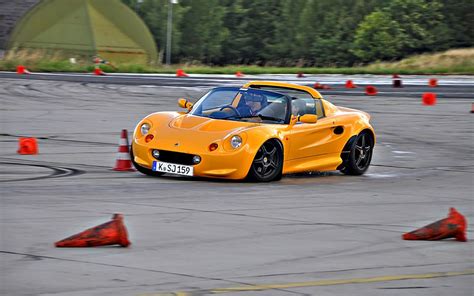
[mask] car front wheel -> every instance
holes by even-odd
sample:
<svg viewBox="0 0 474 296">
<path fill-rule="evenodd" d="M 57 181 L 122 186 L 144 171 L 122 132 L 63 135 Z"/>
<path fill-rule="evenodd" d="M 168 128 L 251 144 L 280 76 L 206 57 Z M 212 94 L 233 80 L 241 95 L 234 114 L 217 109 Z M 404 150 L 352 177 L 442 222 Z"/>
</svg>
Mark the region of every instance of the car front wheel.
<svg viewBox="0 0 474 296">
<path fill-rule="evenodd" d="M 249 178 L 252 180 L 262 182 L 267 182 L 281 179 L 282 174 L 283 162 L 283 155 L 281 145 L 275 141 L 270 140 L 266 142 L 259 148 L 253 161 L 249 173 Z"/>
<path fill-rule="evenodd" d="M 373 152 L 374 142 L 372 136 L 367 132 L 361 132 L 351 144 L 349 154 L 341 171 L 342 172 L 348 175 L 362 175 L 368 168 L 370 164 Z"/>
</svg>

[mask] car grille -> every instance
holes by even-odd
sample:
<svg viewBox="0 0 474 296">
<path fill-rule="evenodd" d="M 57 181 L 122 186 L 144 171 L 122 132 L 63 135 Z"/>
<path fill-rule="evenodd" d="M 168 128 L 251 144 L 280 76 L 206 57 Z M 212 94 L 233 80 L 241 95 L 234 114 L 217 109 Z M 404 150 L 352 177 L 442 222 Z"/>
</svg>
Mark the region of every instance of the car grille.
<svg viewBox="0 0 474 296">
<path fill-rule="evenodd" d="M 160 161 L 173 163 L 177 164 L 188 165 L 194 165 L 193 160 L 193 154 L 191 154 L 176 152 L 163 150 L 159 150 L 160 154 L 159 159 Z"/>
</svg>

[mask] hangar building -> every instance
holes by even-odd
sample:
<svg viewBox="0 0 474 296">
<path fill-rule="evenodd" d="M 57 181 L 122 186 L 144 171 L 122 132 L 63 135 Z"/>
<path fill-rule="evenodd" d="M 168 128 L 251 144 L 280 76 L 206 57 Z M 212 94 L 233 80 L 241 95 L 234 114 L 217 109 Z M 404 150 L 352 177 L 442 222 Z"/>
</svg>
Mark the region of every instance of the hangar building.
<svg viewBox="0 0 474 296">
<path fill-rule="evenodd" d="M 157 50 L 152 35 L 142 20 L 128 7 L 119 0 L 40 0 L 17 22 L 6 44 L 6 49 L 36 49 L 55 50 L 86 55 L 98 55 L 105 59 L 117 62 L 128 62 L 145 63 L 157 60 Z"/>
</svg>

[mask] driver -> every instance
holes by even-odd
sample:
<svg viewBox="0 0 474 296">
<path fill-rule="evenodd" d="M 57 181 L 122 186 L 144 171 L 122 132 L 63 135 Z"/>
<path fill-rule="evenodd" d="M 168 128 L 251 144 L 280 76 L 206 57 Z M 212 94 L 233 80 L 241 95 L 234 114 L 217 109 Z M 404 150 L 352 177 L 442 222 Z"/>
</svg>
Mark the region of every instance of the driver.
<svg viewBox="0 0 474 296">
<path fill-rule="evenodd" d="M 303 99 L 293 99 L 292 102 L 292 115 L 297 116 L 301 116 L 305 114 L 306 104 Z"/>
<path fill-rule="evenodd" d="M 261 110 L 267 105 L 267 101 L 266 97 L 262 94 L 257 93 L 253 92 L 249 92 L 245 93 L 241 100 L 239 104 L 238 110 L 242 117 L 249 116 L 256 116 L 260 110 Z"/>
</svg>

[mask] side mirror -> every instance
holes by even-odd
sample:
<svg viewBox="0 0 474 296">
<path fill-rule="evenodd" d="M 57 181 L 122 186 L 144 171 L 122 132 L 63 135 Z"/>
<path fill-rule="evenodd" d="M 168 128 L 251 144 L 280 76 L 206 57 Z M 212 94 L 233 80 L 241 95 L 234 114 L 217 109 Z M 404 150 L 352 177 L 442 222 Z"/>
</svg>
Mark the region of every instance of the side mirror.
<svg viewBox="0 0 474 296">
<path fill-rule="evenodd" d="M 179 99 L 178 100 L 178 106 L 182 108 L 187 108 L 185 109 L 191 110 L 193 105 L 193 104 L 186 99 L 185 98 L 181 98 Z"/>
<path fill-rule="evenodd" d="M 313 124 L 317 122 L 317 115 L 313 114 L 305 114 L 303 115 L 298 117 L 298 120 L 301 122 L 305 123 L 309 123 Z"/>
</svg>

